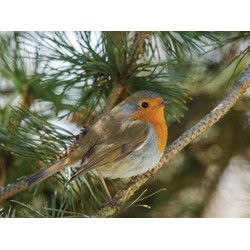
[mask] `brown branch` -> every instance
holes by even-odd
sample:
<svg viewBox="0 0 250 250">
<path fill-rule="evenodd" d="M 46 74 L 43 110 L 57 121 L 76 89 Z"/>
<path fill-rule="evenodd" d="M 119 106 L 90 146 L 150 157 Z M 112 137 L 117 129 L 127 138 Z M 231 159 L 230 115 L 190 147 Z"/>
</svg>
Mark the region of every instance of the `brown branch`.
<svg viewBox="0 0 250 250">
<path fill-rule="evenodd" d="M 236 102 L 245 92 L 249 88 L 250 84 L 250 64 L 241 77 L 235 84 L 227 96 L 208 114 L 196 124 L 191 128 L 184 133 L 178 138 L 169 146 L 167 148 L 165 154 L 162 158 L 160 162 L 150 171 L 142 175 L 136 177 L 129 182 L 126 187 L 119 191 L 114 198 L 113 204 L 107 204 L 102 208 L 98 212 L 94 217 L 110 217 L 114 215 L 119 212 L 122 206 L 145 182 L 165 164 L 169 162 L 172 158 L 186 146 L 191 142 L 202 134 L 215 124 L 219 120 L 229 111 Z"/>
<path fill-rule="evenodd" d="M 118 83 L 116 84 L 115 84 L 114 88 L 111 93 L 108 101 L 103 109 L 95 118 L 91 123 L 92 124 L 96 123 L 100 118 L 106 114 L 113 108 L 121 94 L 124 88 L 123 88 L 122 84 Z"/>
<path fill-rule="evenodd" d="M 137 66 L 136 63 L 137 61 L 140 57 L 140 55 L 143 56 L 145 52 L 145 40 L 151 32 L 145 32 L 136 31 L 133 36 L 128 55 L 126 62 L 129 67 L 126 68 L 126 73 L 127 75 L 131 75 L 135 70 Z"/>
<path fill-rule="evenodd" d="M 0 187 L 3 186 L 7 185 L 6 184 L 7 174 L 7 168 L 5 159 L 1 159 L 2 157 L 0 159 Z M 1 154 L 0 156 L 2 156 Z"/>
</svg>

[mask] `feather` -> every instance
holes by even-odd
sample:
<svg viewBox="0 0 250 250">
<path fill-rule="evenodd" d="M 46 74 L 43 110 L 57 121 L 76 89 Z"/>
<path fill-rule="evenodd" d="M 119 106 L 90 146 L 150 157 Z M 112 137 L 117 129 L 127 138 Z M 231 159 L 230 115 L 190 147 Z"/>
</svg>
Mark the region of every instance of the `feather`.
<svg viewBox="0 0 250 250">
<path fill-rule="evenodd" d="M 114 136 L 104 137 L 106 138 L 102 143 L 93 145 L 82 160 L 80 170 L 70 179 L 72 180 L 85 173 L 91 170 L 96 169 L 106 164 L 114 162 L 118 162 L 122 159 L 127 156 L 138 148 L 144 143 L 147 138 L 148 132 L 148 127 L 144 122 L 140 121 L 131 121 L 124 124 L 123 128 L 122 133 L 118 133 Z"/>
</svg>

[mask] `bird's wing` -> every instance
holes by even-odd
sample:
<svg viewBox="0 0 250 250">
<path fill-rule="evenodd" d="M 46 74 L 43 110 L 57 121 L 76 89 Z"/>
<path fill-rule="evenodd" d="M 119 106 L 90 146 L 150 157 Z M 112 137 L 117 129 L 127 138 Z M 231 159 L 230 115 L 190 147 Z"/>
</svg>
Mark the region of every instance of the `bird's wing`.
<svg viewBox="0 0 250 250">
<path fill-rule="evenodd" d="M 123 126 L 123 130 L 114 134 L 109 138 L 105 141 L 99 144 L 96 144 L 91 147 L 82 160 L 81 165 L 82 166 L 79 170 L 71 179 L 72 180 L 85 173 L 91 170 L 96 169 L 106 164 L 119 161 L 128 155 L 139 147 L 144 143 L 147 138 L 149 128 L 144 122 L 140 121 L 133 121 Z"/>
</svg>

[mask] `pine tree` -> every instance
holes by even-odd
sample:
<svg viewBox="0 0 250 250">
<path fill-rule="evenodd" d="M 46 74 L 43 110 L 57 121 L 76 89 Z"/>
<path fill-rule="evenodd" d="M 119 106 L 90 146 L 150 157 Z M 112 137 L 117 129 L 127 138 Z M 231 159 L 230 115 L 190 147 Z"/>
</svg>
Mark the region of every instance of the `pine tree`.
<svg viewBox="0 0 250 250">
<path fill-rule="evenodd" d="M 164 99 L 170 100 L 174 103 L 168 110 L 166 115 L 170 130 L 170 142 L 174 141 L 179 135 L 192 125 L 211 110 L 213 106 L 227 94 L 225 90 L 231 88 L 250 62 L 249 55 L 249 32 L 9 32 L 0 35 L 0 123 L 0 186 L 5 186 L 29 175 L 41 168 L 52 164 L 72 150 L 86 128 L 107 112 L 115 105 L 132 93 L 146 89 L 160 93 Z M 209 157 L 198 158 L 194 155 L 202 152 L 201 148 L 208 145 L 213 155 L 211 159 L 221 150 L 211 147 L 218 145 L 218 138 L 212 133 L 210 141 L 201 136 L 197 142 L 184 151 L 164 168 L 167 188 L 161 176 L 154 177 L 159 180 L 148 181 L 151 175 L 146 175 L 125 184 L 121 180 L 107 181 L 112 193 L 120 200 L 119 206 L 106 205 L 100 209 L 107 199 L 100 181 L 93 173 L 88 173 L 70 184 L 68 181 L 74 172 L 74 168 L 68 168 L 37 186 L 14 196 L 11 200 L 7 200 L 2 204 L 1 217 L 40 217 L 137 216 L 141 216 L 136 211 L 147 208 L 151 202 L 159 203 L 159 211 L 152 209 L 143 216 L 186 216 L 191 217 L 200 216 L 229 158 L 224 152 L 220 157 L 221 162 L 216 169 L 212 169 Z M 199 166 L 199 160 L 208 167 L 202 170 L 197 166 L 198 176 L 191 164 Z M 196 195 L 185 193 L 185 189 L 193 192 L 194 186 L 190 185 L 192 181 L 196 182 Z M 246 146 L 248 142 L 244 140 L 239 143 L 235 152 Z M 70 128 L 75 127 L 76 134 L 65 127 L 65 122 L 70 123 Z M 148 191 L 141 183 L 150 183 Z M 179 196 L 177 200 L 171 197 L 171 192 Z M 246 110 L 242 109 L 241 114 L 246 117 Z M 178 208 L 174 213 L 170 208 L 171 206 Z M 224 127 L 221 123 L 218 130 Z M 128 201 L 126 196 L 132 196 Z M 222 118 L 225 123 L 227 118 Z M 194 102 L 198 106 L 192 106 Z M 132 194 L 138 189 L 138 193 Z"/>
</svg>

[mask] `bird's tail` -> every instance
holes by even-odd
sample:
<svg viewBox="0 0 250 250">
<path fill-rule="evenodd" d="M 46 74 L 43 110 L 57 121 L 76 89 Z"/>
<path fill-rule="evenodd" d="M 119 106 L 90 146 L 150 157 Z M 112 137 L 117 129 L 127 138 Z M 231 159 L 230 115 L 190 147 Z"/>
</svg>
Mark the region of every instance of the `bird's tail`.
<svg viewBox="0 0 250 250">
<path fill-rule="evenodd" d="M 34 174 L 19 182 L 12 184 L 10 184 L 5 187 L 0 187 L 0 202 L 8 198 L 35 185 L 39 183 L 58 172 L 67 166 L 68 166 L 72 164 L 77 161 L 72 159 L 74 159 L 75 158 L 70 156 L 72 156 L 71 154 L 52 165 L 44 169 L 39 170 Z"/>
</svg>

